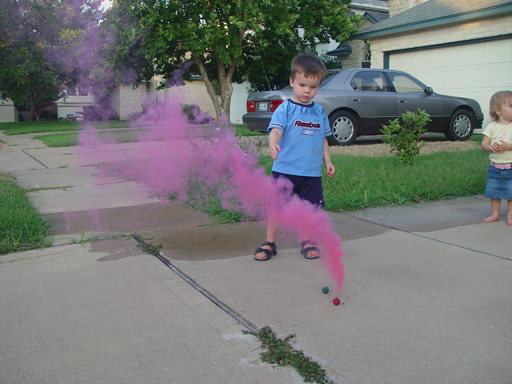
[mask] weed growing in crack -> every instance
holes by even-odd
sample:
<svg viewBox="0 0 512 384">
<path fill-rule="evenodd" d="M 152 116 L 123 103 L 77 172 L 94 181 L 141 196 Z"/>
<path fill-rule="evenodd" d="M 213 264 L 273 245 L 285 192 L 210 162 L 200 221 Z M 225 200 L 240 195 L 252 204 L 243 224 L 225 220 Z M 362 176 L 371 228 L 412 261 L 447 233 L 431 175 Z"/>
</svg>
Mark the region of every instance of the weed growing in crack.
<svg viewBox="0 0 512 384">
<path fill-rule="evenodd" d="M 322 384 L 330 383 L 330 381 L 326 376 L 325 372 L 318 363 L 314 362 L 301 351 L 297 351 L 287 342 L 296 335 L 289 335 L 283 340 L 279 339 L 274 333 L 269 326 L 264 326 L 258 334 L 246 331 L 243 333 L 255 335 L 262 343 L 262 347 L 267 350 L 260 354 L 262 361 L 271 364 L 276 364 L 280 366 L 291 366 L 304 378 L 305 382 L 312 382 Z"/>
<path fill-rule="evenodd" d="M 160 244 L 154 245 L 150 243 L 146 243 L 146 240 L 150 240 L 153 238 L 143 238 L 138 235 L 134 234 L 131 235 L 138 243 L 137 247 L 141 248 L 143 251 L 155 256 L 157 256 L 162 248 L 164 247 Z"/>
<path fill-rule="evenodd" d="M 87 235 L 87 237 L 83 232 L 80 237 L 81 238 L 68 237 L 66 238 L 70 240 L 71 244 L 84 244 L 89 243 L 95 241 L 108 240 L 126 237 L 129 237 L 130 235 L 110 231 L 110 232 L 103 234 L 98 235 L 94 234 Z"/>
</svg>

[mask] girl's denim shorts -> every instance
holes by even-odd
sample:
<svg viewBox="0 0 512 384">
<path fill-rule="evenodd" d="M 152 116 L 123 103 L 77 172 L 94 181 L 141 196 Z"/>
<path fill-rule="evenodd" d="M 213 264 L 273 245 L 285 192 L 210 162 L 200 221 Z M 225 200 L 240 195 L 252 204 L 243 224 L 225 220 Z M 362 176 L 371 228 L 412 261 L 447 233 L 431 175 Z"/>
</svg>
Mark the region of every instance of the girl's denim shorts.
<svg viewBox="0 0 512 384">
<path fill-rule="evenodd" d="M 486 187 L 484 195 L 486 198 L 493 199 L 499 199 L 512 200 L 512 169 L 499 169 L 491 165 L 490 165 L 488 170 L 487 181 Z"/>
</svg>

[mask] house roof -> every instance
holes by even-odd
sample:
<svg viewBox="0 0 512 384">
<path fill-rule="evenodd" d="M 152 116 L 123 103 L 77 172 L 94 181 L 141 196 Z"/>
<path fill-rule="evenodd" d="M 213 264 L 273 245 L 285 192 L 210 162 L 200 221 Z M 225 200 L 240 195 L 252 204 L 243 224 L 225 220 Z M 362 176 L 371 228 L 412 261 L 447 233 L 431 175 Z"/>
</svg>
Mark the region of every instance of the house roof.
<svg viewBox="0 0 512 384">
<path fill-rule="evenodd" d="M 344 42 L 343 42 L 335 49 L 331 51 L 327 52 L 327 55 L 332 56 L 337 56 L 350 55 L 352 52 L 352 47 Z M 369 19 L 372 23 L 377 23 L 390 17 L 388 13 L 374 12 L 365 12 L 363 19 Z"/>
<path fill-rule="evenodd" d="M 344 42 L 340 44 L 339 45 L 335 50 L 334 50 L 327 52 L 327 55 L 330 56 L 335 56 L 350 55 L 352 52 L 352 47 Z"/>
<path fill-rule="evenodd" d="M 512 0 L 430 0 L 425 2 L 353 34 L 352 39 L 361 39 L 411 31 L 431 27 L 438 27 L 446 24 L 458 22 L 465 22 L 492 16 L 500 15 L 506 12 L 512 12 Z"/>
<path fill-rule="evenodd" d="M 372 12 L 366 12 L 364 15 L 363 19 L 366 18 L 367 18 L 373 22 L 373 23 L 377 23 L 386 19 L 389 18 L 389 14 L 388 13 Z"/>
</svg>

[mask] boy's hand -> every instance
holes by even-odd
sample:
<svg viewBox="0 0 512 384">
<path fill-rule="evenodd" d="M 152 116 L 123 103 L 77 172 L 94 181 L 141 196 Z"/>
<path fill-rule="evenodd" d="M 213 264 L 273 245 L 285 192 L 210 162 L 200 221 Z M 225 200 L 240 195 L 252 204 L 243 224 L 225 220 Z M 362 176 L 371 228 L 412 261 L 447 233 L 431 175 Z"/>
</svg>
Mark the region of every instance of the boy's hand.
<svg viewBox="0 0 512 384">
<path fill-rule="evenodd" d="M 279 144 L 282 137 L 283 133 L 280 129 L 274 128 L 270 131 L 269 138 L 269 148 L 270 154 L 272 158 L 275 162 L 281 149 Z"/>
<path fill-rule="evenodd" d="M 278 152 L 282 151 L 281 150 L 280 146 L 277 143 L 269 148 L 270 150 L 270 154 L 273 160 L 276 160 L 278 156 Z"/>
<path fill-rule="evenodd" d="M 330 178 L 334 176 L 335 172 L 335 168 L 333 164 L 331 163 L 326 163 L 327 176 Z"/>
</svg>

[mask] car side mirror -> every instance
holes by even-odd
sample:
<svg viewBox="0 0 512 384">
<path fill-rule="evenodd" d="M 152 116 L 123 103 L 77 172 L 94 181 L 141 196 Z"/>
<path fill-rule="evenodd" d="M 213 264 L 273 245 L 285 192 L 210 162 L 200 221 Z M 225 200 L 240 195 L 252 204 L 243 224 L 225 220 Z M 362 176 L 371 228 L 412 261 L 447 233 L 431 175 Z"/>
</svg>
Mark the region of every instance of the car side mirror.
<svg viewBox="0 0 512 384">
<path fill-rule="evenodd" d="M 431 95 L 433 92 L 433 91 L 432 87 L 426 87 L 425 91 L 427 95 Z"/>
</svg>

